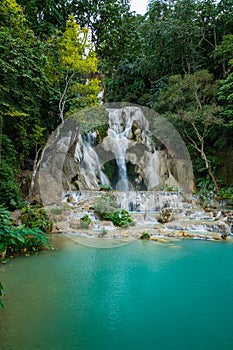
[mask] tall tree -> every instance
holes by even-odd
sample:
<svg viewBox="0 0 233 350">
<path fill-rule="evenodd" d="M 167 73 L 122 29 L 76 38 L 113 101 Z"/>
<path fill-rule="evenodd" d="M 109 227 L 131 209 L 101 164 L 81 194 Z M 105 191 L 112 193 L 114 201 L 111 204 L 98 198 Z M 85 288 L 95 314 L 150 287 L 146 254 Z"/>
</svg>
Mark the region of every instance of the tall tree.
<svg viewBox="0 0 233 350">
<path fill-rule="evenodd" d="M 166 116 L 178 126 L 180 131 L 187 143 L 191 145 L 199 154 L 203 160 L 208 173 L 214 184 L 217 191 L 219 191 L 219 188 L 217 180 L 212 168 L 212 165 L 207 153 L 208 137 L 210 133 L 212 125 L 221 125 L 222 121 L 219 115 L 220 109 L 216 103 L 216 86 L 213 80 L 213 75 L 204 70 L 191 74 L 187 74 L 183 77 L 180 75 L 171 76 L 169 79 L 167 88 L 161 91 L 158 97 L 157 102 L 154 107 L 158 111 Z"/>
<path fill-rule="evenodd" d="M 88 28 L 81 28 L 76 22 L 73 16 L 70 16 L 66 24 L 66 28 L 64 33 L 58 33 L 49 40 L 49 53 L 48 51 L 49 64 L 47 74 L 54 93 L 53 99 L 57 100 L 57 104 L 59 111 L 59 116 L 63 122 L 65 115 L 68 111 L 71 113 L 76 111 L 77 109 L 96 104 L 98 101 L 98 94 L 100 91 L 100 82 L 97 76 L 97 67 L 98 63 L 94 49 L 88 37 Z"/>
<path fill-rule="evenodd" d="M 39 36 L 44 39 L 46 39 L 56 32 L 56 30 L 65 30 L 66 21 L 71 13 L 72 11 L 72 1 L 62 0 L 56 0 L 58 1 L 50 0 L 17 0 L 21 6 L 26 17 L 29 23 L 31 28 L 37 36 Z"/>
<path fill-rule="evenodd" d="M 36 124 L 40 127 L 41 121 L 41 105 L 46 87 L 47 82 L 45 74 L 46 57 L 44 53 L 44 46 L 36 38 L 33 32 L 29 29 L 21 8 L 14 0 L 2 0 L 0 8 L 0 82 L 0 115 L 3 120 L 3 133 L 7 133 L 8 137 L 10 137 L 20 155 L 21 160 L 28 155 L 31 147 L 34 143 L 33 130 Z"/>
</svg>

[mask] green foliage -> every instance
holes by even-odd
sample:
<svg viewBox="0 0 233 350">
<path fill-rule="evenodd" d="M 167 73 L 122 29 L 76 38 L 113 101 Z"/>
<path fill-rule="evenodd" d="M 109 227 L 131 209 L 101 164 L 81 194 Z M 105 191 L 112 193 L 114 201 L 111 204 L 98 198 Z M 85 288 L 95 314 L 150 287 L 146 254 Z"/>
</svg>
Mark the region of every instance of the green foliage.
<svg viewBox="0 0 233 350">
<path fill-rule="evenodd" d="M 114 212 L 118 210 L 118 206 L 116 203 L 115 197 L 114 197 L 113 193 L 109 192 L 108 193 L 104 193 L 100 198 L 97 198 L 93 206 L 96 213 L 97 213 L 101 216 L 102 213 L 105 213 L 105 217 L 108 220 L 110 220 L 110 217 L 106 217 L 107 216 Z"/>
<path fill-rule="evenodd" d="M 84 215 L 84 216 L 80 218 L 80 224 L 81 228 L 89 228 L 89 226 L 91 222 L 91 220 L 87 214 Z"/>
<path fill-rule="evenodd" d="M 108 232 L 106 228 L 104 227 L 103 227 L 100 232 L 99 237 L 102 237 L 106 236 Z"/>
<path fill-rule="evenodd" d="M 158 215 L 157 217 L 157 221 L 163 224 L 167 223 L 173 220 L 174 219 L 174 215 L 172 209 L 168 208 L 164 208 Z"/>
<path fill-rule="evenodd" d="M 148 232 L 144 231 L 144 233 L 143 231 L 140 237 L 140 239 L 145 240 L 149 240 L 150 238 L 150 234 Z"/>
<path fill-rule="evenodd" d="M 112 181 L 115 174 L 114 169 L 115 171 L 115 164 L 114 160 L 110 160 L 110 161 L 104 163 L 103 170 L 106 175 L 110 181 L 112 183 L 113 183 Z"/>
<path fill-rule="evenodd" d="M 40 0 L 1 0 L 0 12 L 0 118 L 3 123 L 3 135 L 7 135 L 14 150 L 11 157 L 16 159 L 17 163 L 12 164 L 4 149 L 0 172 L 0 203 L 5 203 L 11 210 L 19 206 L 20 198 L 16 179 L 20 166 L 27 157 L 33 159 L 38 148 L 43 145 L 49 133 L 54 130 L 60 121 L 83 107 L 97 104 L 101 76 L 105 90 L 105 98 L 109 101 L 124 101 L 137 103 L 155 108 L 168 117 L 177 127 L 187 144 L 192 144 L 192 155 L 194 159 L 199 152 L 201 139 L 206 157 L 206 166 L 213 166 L 208 157 L 214 153 L 213 147 L 232 147 L 233 134 L 232 81 L 233 13 L 232 0 L 209 0 L 203 1 L 181 0 L 150 0 L 147 16 L 138 16 L 130 12 L 129 0 L 108 0 L 104 1 L 90 0 Z M 98 143 L 102 142 L 106 129 L 99 132 Z M 218 87 L 218 100 L 216 100 L 216 87 Z M 106 170 L 113 173 L 114 166 Z M 219 84 L 214 83 L 220 78 Z"/>
<path fill-rule="evenodd" d="M 214 82 L 213 75 L 205 70 L 201 71 L 198 71 L 193 74 L 177 75 L 171 76 L 168 80 L 167 88 L 162 90 L 158 96 L 154 107 L 160 112 L 165 114 L 179 129 L 186 142 L 199 154 L 205 165 L 206 170 L 212 180 L 217 191 L 218 191 L 218 184 L 213 171 L 213 165 L 210 157 L 207 156 L 207 137 L 213 140 L 212 133 L 214 127 L 222 125 L 222 120 L 219 114 L 222 108 L 216 104 L 216 85 Z"/>
<path fill-rule="evenodd" d="M 0 73 L 0 116 L 3 117 L 3 128 L 12 139 L 18 152 L 23 153 L 23 155 L 27 155 L 31 146 L 35 144 L 33 136 L 32 128 L 37 124 L 40 117 L 42 100 L 44 96 L 46 85 L 46 78 L 44 72 L 44 68 L 46 64 L 46 60 L 43 43 L 37 40 L 32 31 L 28 28 L 27 23 L 22 13 L 22 9 L 17 5 L 15 1 L 6 0 L 0 11 L 1 18 L 0 25 L 0 64 L 1 68 Z"/>
<path fill-rule="evenodd" d="M 123 209 L 119 209 L 119 210 L 111 214 L 111 220 L 115 226 L 126 227 L 131 226 L 135 224 L 132 218 L 127 210 Z"/>
<path fill-rule="evenodd" d="M 60 118 L 63 120 L 67 112 L 71 113 L 75 113 L 78 109 L 94 105 L 98 103 L 98 94 L 100 91 L 100 80 L 96 77 L 98 61 L 88 36 L 88 28 L 81 28 L 75 21 L 74 17 L 70 16 L 67 21 L 64 33 L 59 32 L 49 40 L 48 53 L 49 66 L 48 64 L 47 74 L 49 78 L 53 93 L 53 99 L 56 100 L 59 107 Z"/>
<path fill-rule="evenodd" d="M 102 124 L 99 126 L 98 126 L 96 131 L 97 137 L 97 142 L 98 144 L 102 143 L 103 139 L 109 134 L 107 134 L 108 128 L 109 127 L 107 123 L 106 124 Z"/>
<path fill-rule="evenodd" d="M 3 231 L 6 227 L 10 227 L 11 225 L 13 220 L 12 219 L 10 215 L 10 211 L 2 205 L 0 205 L 0 230 Z"/>
<path fill-rule="evenodd" d="M 18 186 L 16 180 L 16 171 L 4 160 L 3 159 L 0 165 L 0 194 L 1 192 L 0 200 L 0 204 L 5 204 L 8 208 L 12 210 L 20 206 L 20 195 Z"/>
<path fill-rule="evenodd" d="M 220 189 L 220 198 L 225 200 L 227 201 L 227 205 L 232 206 L 233 208 L 233 186 L 229 186 L 231 187 L 225 187 Z"/>
<path fill-rule="evenodd" d="M 170 192 L 182 192 L 182 188 L 178 188 L 173 186 L 168 186 L 163 190 Z"/>
<path fill-rule="evenodd" d="M 20 255 L 29 255 L 30 253 L 34 253 L 44 249 L 48 247 L 48 243 L 47 238 L 43 232 L 37 228 L 32 229 L 22 226 L 17 227 L 5 228 L 4 231 L 0 231 L 0 261 L 5 261 L 5 258 Z"/>
<path fill-rule="evenodd" d="M 12 210 L 16 208 L 20 205 L 20 196 L 19 189 L 17 181 L 17 173 L 19 169 L 19 166 L 17 157 L 17 153 L 13 144 L 9 138 L 4 134 L 0 136 L 0 144 L 2 140 L 2 151 L 0 155 L 0 204 L 5 204 L 8 208 Z"/>
<path fill-rule="evenodd" d="M 52 228 L 53 224 L 49 218 L 48 214 L 47 213 L 43 208 L 36 206 L 27 206 L 22 208 L 22 212 L 21 217 L 22 223 L 27 227 L 31 229 L 35 229 L 37 228 L 42 231 L 48 233 L 52 231 Z"/>
<path fill-rule="evenodd" d="M 94 205 L 94 209 L 95 211 L 102 219 L 112 221 L 115 226 L 126 227 L 131 226 L 135 224 L 132 218 L 127 210 L 123 209 L 119 209 L 115 201 L 114 195 L 110 193 L 106 193 L 102 197 L 98 199 Z"/>
<path fill-rule="evenodd" d="M 49 0 L 39 0 L 41 1 L 33 0 L 18 0 L 18 3 L 24 8 L 24 12 L 26 17 L 29 22 L 31 27 L 35 33 L 43 39 L 45 39 L 54 34 L 57 29 L 62 29 L 64 30 L 67 19 L 72 10 L 72 2 L 65 0 L 55 0 L 57 1 Z"/>
<path fill-rule="evenodd" d="M 101 185 L 100 191 L 111 191 L 112 189 L 110 185 Z"/>
<path fill-rule="evenodd" d="M 10 213 L 7 209 L 0 205 L 0 261 L 4 262 L 8 257 L 20 255 L 27 255 L 38 251 L 44 249 L 48 246 L 48 242 L 47 238 L 44 233 L 38 227 L 31 229 L 23 225 L 16 227 L 12 225 L 12 221 Z"/>
</svg>

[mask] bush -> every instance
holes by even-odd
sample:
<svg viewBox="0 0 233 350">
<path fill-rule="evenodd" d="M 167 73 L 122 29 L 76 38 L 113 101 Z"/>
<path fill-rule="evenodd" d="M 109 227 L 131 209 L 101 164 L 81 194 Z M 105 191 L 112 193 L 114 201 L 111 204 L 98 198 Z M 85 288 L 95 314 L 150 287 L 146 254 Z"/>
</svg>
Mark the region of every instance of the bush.
<svg viewBox="0 0 233 350">
<path fill-rule="evenodd" d="M 101 191 L 111 191 L 112 189 L 110 185 L 101 185 L 100 190 Z"/>
<path fill-rule="evenodd" d="M 127 210 L 123 209 L 119 209 L 117 205 L 113 194 L 111 193 L 107 193 L 109 194 L 104 194 L 102 197 L 97 200 L 93 207 L 94 207 L 95 212 L 101 217 L 101 219 L 112 221 L 115 226 L 126 227 L 131 226 L 135 224 L 132 218 Z"/>
<path fill-rule="evenodd" d="M 20 204 L 20 195 L 19 188 L 16 181 L 16 175 L 13 170 L 11 166 L 7 164 L 3 159 L 0 166 L 0 191 L 1 195 L 0 200 L 0 204 L 4 204 L 8 208 L 12 210 L 16 209 Z"/>
<path fill-rule="evenodd" d="M 38 227 L 30 228 L 23 226 L 25 225 L 16 226 L 18 227 L 12 225 L 12 220 L 10 216 L 10 212 L 2 206 L 0 206 L 0 261 L 6 261 L 6 258 L 13 256 L 22 255 L 27 255 L 31 253 L 34 253 L 47 247 L 48 247 L 48 241 L 45 233 L 41 231 Z"/>
<path fill-rule="evenodd" d="M 220 195 L 221 199 L 227 200 L 226 201 L 229 206 L 233 206 L 233 186 L 229 186 L 231 187 L 222 188 L 220 191 Z"/>
<path fill-rule="evenodd" d="M 39 228 L 42 231 L 48 233 L 52 231 L 53 224 L 49 217 L 47 213 L 43 208 L 37 206 L 31 207 L 27 206 L 22 208 L 22 212 L 21 219 L 22 223 L 27 227 L 31 229 Z"/>
<path fill-rule="evenodd" d="M 87 214 L 85 214 L 80 220 L 80 224 L 81 228 L 88 228 L 91 222 L 91 220 Z"/>
<path fill-rule="evenodd" d="M 150 236 L 148 232 L 144 231 L 144 233 L 143 231 L 140 237 L 140 239 L 143 239 L 146 240 L 144 239 L 149 240 L 150 238 Z"/>
<path fill-rule="evenodd" d="M 119 209 L 116 203 L 115 197 L 114 197 L 113 193 L 110 192 L 103 194 L 101 197 L 96 199 L 94 204 L 93 207 L 95 211 L 95 212 L 101 216 L 105 213 L 107 216 L 107 213 L 111 213 L 111 214 Z"/>
<path fill-rule="evenodd" d="M 30 253 L 34 253 L 44 249 L 48 246 L 48 242 L 47 238 L 43 232 L 39 228 L 31 229 L 23 226 L 7 228 L 2 235 L 0 231 L 0 252 L 1 260 L 5 260 L 6 256 L 7 257 L 22 255 L 29 255 Z"/>
<path fill-rule="evenodd" d="M 135 224 L 133 220 L 128 211 L 124 209 L 121 209 L 111 214 L 110 219 L 113 223 L 115 226 L 126 227 L 131 226 Z"/>
<path fill-rule="evenodd" d="M 14 146 L 9 138 L 3 133 L 1 136 L 2 138 L 1 142 L 2 146 L 2 150 L 1 154 L 2 156 L 0 166 L 0 194 L 1 192 L 0 200 L 0 204 L 4 204 L 8 209 L 13 210 L 19 207 L 21 198 L 20 199 L 20 194 L 19 187 L 17 181 L 17 174 L 19 170 L 19 166 L 20 162 L 19 158 Z"/>
</svg>

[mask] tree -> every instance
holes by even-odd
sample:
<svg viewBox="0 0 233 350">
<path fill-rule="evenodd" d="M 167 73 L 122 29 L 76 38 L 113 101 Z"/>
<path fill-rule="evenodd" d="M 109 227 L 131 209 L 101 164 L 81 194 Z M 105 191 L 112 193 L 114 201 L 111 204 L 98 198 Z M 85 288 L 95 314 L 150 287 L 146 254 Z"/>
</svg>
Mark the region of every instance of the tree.
<svg viewBox="0 0 233 350">
<path fill-rule="evenodd" d="M 46 111 L 42 110 L 43 102 L 47 93 L 48 82 L 45 73 L 45 69 L 47 62 L 44 43 L 37 39 L 32 31 L 28 28 L 28 24 L 20 6 L 13 0 L 2 0 L 0 8 L 0 113 L 0 117 L 2 125 L 2 154 L 0 166 L 0 192 L 1 194 L 0 203 L 5 203 L 11 210 L 20 204 L 20 196 L 17 175 L 26 158 L 34 156 L 34 149 L 46 138 L 46 131 L 44 125 L 46 118 Z M 39 135 L 38 130 L 41 131 Z"/>
<path fill-rule="evenodd" d="M 221 146 L 226 146 L 232 145 L 233 135 L 233 59 L 229 61 L 229 71 L 225 79 L 219 81 L 218 98 L 218 100 L 223 109 L 221 113 L 224 122 L 223 124 L 223 128 L 221 138 L 219 143 L 221 143 Z"/>
<path fill-rule="evenodd" d="M 72 12 L 72 1 L 62 0 L 39 0 L 18 0 L 18 3 L 22 6 L 23 12 L 27 19 L 33 32 L 42 39 L 46 40 L 54 34 L 58 30 L 65 30 L 66 21 L 68 17 Z"/>
<path fill-rule="evenodd" d="M 222 41 L 216 48 L 213 53 L 213 57 L 214 57 L 216 63 L 222 66 L 222 77 L 225 78 L 226 78 L 229 67 L 228 63 L 232 57 L 233 53 L 233 34 L 229 34 L 224 36 L 223 35 Z"/>
<path fill-rule="evenodd" d="M 46 57 L 44 51 L 44 47 L 41 42 L 37 40 L 32 31 L 28 29 L 26 21 L 21 9 L 14 0 L 4 0 L 0 9 L 0 82 L 0 116 L 3 121 L 3 133 L 6 133 L 11 140 L 20 155 L 19 162 L 29 155 L 30 149 L 34 143 L 33 128 L 37 125 L 41 125 L 41 103 L 43 99 L 46 88 L 47 81 L 44 72 L 46 61 Z"/>
<path fill-rule="evenodd" d="M 100 91 L 100 82 L 97 76 L 97 67 L 98 63 L 94 49 L 88 37 L 88 29 L 86 28 L 81 29 L 79 25 L 76 22 L 73 16 L 70 16 L 66 24 L 66 29 L 63 34 L 58 32 L 56 36 L 53 36 L 49 42 L 49 49 L 48 53 L 49 63 L 48 72 L 47 72 L 49 80 L 54 92 L 54 97 L 57 101 L 59 109 L 59 115 L 62 122 L 67 112 L 73 113 L 78 109 L 88 106 L 95 105 L 98 101 L 98 94 Z"/>
<path fill-rule="evenodd" d="M 206 147 L 207 145 L 207 136 L 210 136 L 211 125 L 221 125 L 221 120 L 218 115 L 220 111 L 220 107 L 217 106 L 215 97 L 216 95 L 216 87 L 213 80 L 213 76 L 206 69 L 192 74 L 187 74 L 183 76 L 179 75 L 172 76 L 169 78 L 167 88 L 161 91 L 155 104 L 154 107 L 158 112 L 162 113 L 177 125 L 180 125 L 180 130 L 183 130 L 183 136 L 188 143 L 199 153 L 205 164 L 205 166 L 216 188 L 217 192 L 219 192 L 219 187 L 214 172 L 213 174 L 212 165 L 207 155 Z"/>
</svg>

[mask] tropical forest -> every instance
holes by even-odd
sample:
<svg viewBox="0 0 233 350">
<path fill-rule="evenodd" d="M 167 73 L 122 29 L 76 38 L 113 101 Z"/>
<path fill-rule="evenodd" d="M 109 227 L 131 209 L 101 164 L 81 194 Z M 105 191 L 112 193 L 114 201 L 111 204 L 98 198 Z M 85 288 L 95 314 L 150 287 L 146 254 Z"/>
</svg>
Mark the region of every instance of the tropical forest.
<svg viewBox="0 0 233 350">
<path fill-rule="evenodd" d="M 17 350 L 52 349 L 102 350 L 129 349 L 157 349 L 230 350 L 233 345 L 231 318 L 233 310 L 232 296 L 233 188 L 233 0 L 148 0 L 146 13 L 140 14 L 134 11 L 130 0 L 0 0 L 0 348 Z"/>
</svg>

